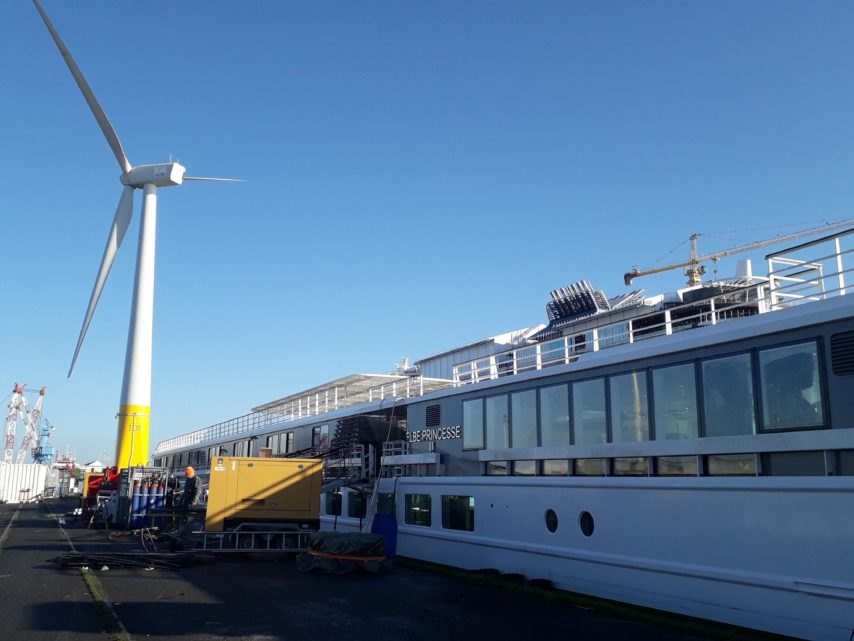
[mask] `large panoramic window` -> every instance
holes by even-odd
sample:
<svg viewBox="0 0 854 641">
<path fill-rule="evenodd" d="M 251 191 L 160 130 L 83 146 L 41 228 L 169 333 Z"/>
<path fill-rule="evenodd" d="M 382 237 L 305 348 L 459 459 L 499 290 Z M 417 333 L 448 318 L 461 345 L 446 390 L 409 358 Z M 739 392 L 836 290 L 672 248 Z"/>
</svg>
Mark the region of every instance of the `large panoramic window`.
<svg viewBox="0 0 854 641">
<path fill-rule="evenodd" d="M 647 395 L 646 373 L 641 371 L 610 377 L 610 388 L 612 438 L 613 442 L 632 442 L 649 440 L 648 408 Z"/>
<path fill-rule="evenodd" d="M 652 370 L 654 418 L 656 440 L 695 438 L 699 436 L 695 372 L 693 364 L 684 364 Z"/>
<path fill-rule="evenodd" d="M 454 495 L 450 496 L 442 495 L 442 527 L 446 529 L 451 529 L 465 531 L 474 531 L 474 521 L 475 501 L 474 497 L 468 496 L 458 496 Z"/>
<path fill-rule="evenodd" d="M 575 444 L 593 444 L 606 442 L 606 412 L 604 379 L 600 378 L 591 380 L 573 383 L 572 387 L 573 399 L 573 420 L 572 425 Z"/>
<path fill-rule="evenodd" d="M 463 449 L 482 449 L 484 445 L 483 399 L 475 399 L 463 402 Z"/>
<path fill-rule="evenodd" d="M 570 445 L 568 390 L 567 385 L 559 385 L 539 389 L 540 399 L 540 418 L 541 440 L 542 446 L 549 446 Z"/>
<path fill-rule="evenodd" d="M 431 496 L 428 494 L 405 494 L 405 523 L 410 525 L 431 526 Z"/>
<path fill-rule="evenodd" d="M 812 342 L 758 351 L 761 382 L 761 396 L 763 412 L 763 429 L 770 430 L 796 428 L 817 427 L 824 424 L 816 342 Z"/>
<path fill-rule="evenodd" d="M 748 353 L 734 356 L 702 361 L 703 399 L 705 426 L 705 436 L 720 436 L 750 434 L 755 433 L 755 423 L 751 358 Z"/>
<path fill-rule="evenodd" d="M 512 437 L 511 442 L 513 447 L 537 447 L 537 423 L 536 390 L 532 389 L 511 394 L 512 428 Z"/>
<path fill-rule="evenodd" d="M 506 395 L 492 396 L 485 399 L 485 409 L 486 447 L 490 449 L 503 448 L 509 448 L 509 423 L 508 400 Z"/>
</svg>

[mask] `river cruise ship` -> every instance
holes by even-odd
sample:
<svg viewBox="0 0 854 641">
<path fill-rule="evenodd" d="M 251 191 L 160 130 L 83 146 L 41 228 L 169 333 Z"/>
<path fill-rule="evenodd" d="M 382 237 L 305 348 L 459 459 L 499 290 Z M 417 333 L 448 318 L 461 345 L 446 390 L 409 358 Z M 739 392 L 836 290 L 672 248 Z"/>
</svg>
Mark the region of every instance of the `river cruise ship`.
<svg viewBox="0 0 854 641">
<path fill-rule="evenodd" d="M 323 456 L 326 480 L 321 501 L 321 527 L 344 531 L 365 529 L 375 514 L 395 515 L 398 555 L 469 569 L 492 569 L 548 581 L 561 589 L 803 638 L 851 641 L 854 630 L 854 298 L 846 296 L 854 228 L 766 256 L 767 275 L 759 277 L 741 263 L 737 276 L 690 286 L 668 295 L 650 296 L 640 289 L 610 299 L 586 280 L 551 292 L 546 323 L 443 352 L 387 375 L 354 374 L 254 408 L 249 414 L 165 440 L 157 446 L 153 464 L 179 470 L 189 464 L 203 471 L 217 455 L 232 455 Z"/>
</svg>

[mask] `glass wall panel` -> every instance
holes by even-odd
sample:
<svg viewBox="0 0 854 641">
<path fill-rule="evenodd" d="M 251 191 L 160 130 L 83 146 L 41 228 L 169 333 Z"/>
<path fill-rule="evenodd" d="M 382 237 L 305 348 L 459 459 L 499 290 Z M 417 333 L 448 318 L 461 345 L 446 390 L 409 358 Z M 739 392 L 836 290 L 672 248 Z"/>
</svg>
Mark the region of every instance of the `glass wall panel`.
<svg viewBox="0 0 854 641">
<path fill-rule="evenodd" d="M 431 496 L 424 494 L 405 494 L 405 523 L 410 525 L 431 526 Z"/>
<path fill-rule="evenodd" d="M 604 378 L 578 382 L 572 384 L 573 404 L 573 418 L 572 425 L 575 444 L 593 444 L 606 442 L 606 414 Z"/>
<path fill-rule="evenodd" d="M 575 460 L 575 474 L 580 476 L 584 475 L 589 476 L 605 476 L 606 462 L 604 458 L 596 458 L 594 459 L 579 459 Z"/>
<path fill-rule="evenodd" d="M 816 427 L 824 424 L 818 364 L 817 347 L 815 342 L 807 343 L 759 351 L 759 359 L 763 413 L 763 427 L 767 430 L 793 428 Z"/>
<path fill-rule="evenodd" d="M 629 442 L 649 440 L 649 433 L 648 410 L 646 376 L 646 372 L 633 372 L 622 375 L 610 377 L 610 390 L 612 437 L 612 442 Z"/>
<path fill-rule="evenodd" d="M 506 395 L 502 395 L 485 398 L 486 449 L 509 448 L 509 423 L 508 400 Z"/>
<path fill-rule="evenodd" d="M 614 458 L 612 462 L 612 473 L 616 476 L 648 476 L 648 459 L 644 457 L 624 457 L 622 458 Z"/>
<path fill-rule="evenodd" d="M 698 472 L 698 461 L 696 456 L 672 456 L 670 457 L 658 457 L 656 460 L 656 474 L 660 476 L 697 476 Z"/>
<path fill-rule="evenodd" d="M 532 460 L 520 460 L 518 461 L 513 461 L 512 469 L 513 471 L 513 475 L 528 476 L 536 476 L 536 461 Z"/>
<path fill-rule="evenodd" d="M 785 476 L 825 476 L 827 472 L 824 451 L 807 451 L 805 452 L 774 452 L 761 455 L 762 475 Z"/>
<path fill-rule="evenodd" d="M 539 390 L 540 398 L 540 418 L 541 440 L 542 446 L 570 445 L 569 418 L 568 385 L 559 385 L 558 386 L 546 387 Z"/>
<path fill-rule="evenodd" d="M 488 461 L 485 465 L 485 475 L 507 475 L 508 464 L 507 461 Z"/>
<path fill-rule="evenodd" d="M 537 447 L 537 423 L 536 390 L 532 389 L 511 394 L 512 437 L 511 441 L 513 448 L 524 447 Z"/>
<path fill-rule="evenodd" d="M 482 449 L 484 445 L 483 399 L 475 399 L 463 402 L 463 449 Z"/>
<path fill-rule="evenodd" d="M 442 495 L 442 527 L 446 529 L 451 529 L 465 531 L 474 531 L 474 517 L 475 501 L 474 497 L 468 496 L 448 496 Z"/>
<path fill-rule="evenodd" d="M 542 462 L 543 468 L 543 475 L 552 476 L 565 476 L 570 474 L 570 461 L 566 460 L 545 460 Z"/>
<path fill-rule="evenodd" d="M 652 370 L 653 386 L 653 399 L 656 440 L 695 438 L 699 436 L 698 425 L 697 398 L 694 364 L 686 364 Z"/>
<path fill-rule="evenodd" d="M 741 354 L 735 356 L 711 360 L 702 361 L 704 420 L 705 418 L 705 436 L 723 436 L 755 433 L 755 424 L 751 359 L 749 354 Z"/>
<path fill-rule="evenodd" d="M 727 455 L 721 454 L 719 455 L 710 455 L 706 457 L 707 473 L 714 476 L 753 476 L 757 474 L 756 458 L 755 454 L 731 454 Z"/>
</svg>

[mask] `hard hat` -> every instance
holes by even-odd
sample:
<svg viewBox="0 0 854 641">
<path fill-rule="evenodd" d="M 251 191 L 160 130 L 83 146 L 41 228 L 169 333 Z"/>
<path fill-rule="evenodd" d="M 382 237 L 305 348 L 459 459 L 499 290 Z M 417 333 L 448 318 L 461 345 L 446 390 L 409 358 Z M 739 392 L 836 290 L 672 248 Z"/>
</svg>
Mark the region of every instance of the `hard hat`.
<svg viewBox="0 0 854 641">
<path fill-rule="evenodd" d="M 194 468 L 189 466 L 185 468 L 185 471 L 187 476 L 195 475 L 194 474 Z"/>
</svg>

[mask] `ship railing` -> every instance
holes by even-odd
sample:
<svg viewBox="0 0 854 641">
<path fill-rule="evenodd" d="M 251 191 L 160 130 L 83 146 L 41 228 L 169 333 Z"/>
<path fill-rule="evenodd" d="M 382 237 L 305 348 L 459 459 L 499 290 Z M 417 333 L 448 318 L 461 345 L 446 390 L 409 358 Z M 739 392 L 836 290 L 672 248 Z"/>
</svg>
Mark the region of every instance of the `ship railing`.
<svg viewBox="0 0 854 641">
<path fill-rule="evenodd" d="M 216 443 L 276 425 L 285 424 L 310 416 L 320 415 L 342 408 L 337 396 L 333 400 L 321 398 L 320 395 L 311 395 L 277 409 L 247 414 L 162 441 L 156 447 L 154 455 L 159 455 L 177 450 L 209 443 Z M 407 398 L 421 395 L 430 390 L 429 386 L 436 383 L 438 379 L 425 379 L 420 376 L 412 376 L 393 382 L 372 387 L 368 390 L 367 403 L 394 397 Z M 444 385 L 448 385 L 448 381 L 441 381 Z"/>
<path fill-rule="evenodd" d="M 854 248 L 843 248 L 843 241 L 854 239 L 854 228 L 765 256 L 769 267 L 769 278 L 748 278 L 742 287 L 729 287 L 726 291 L 712 297 L 649 312 L 630 319 L 583 329 L 563 337 L 494 354 L 454 365 L 453 370 L 454 385 L 459 386 L 540 369 L 554 365 L 574 363 L 584 352 L 595 351 L 725 321 L 734 318 L 764 313 L 803 303 L 846 294 L 846 275 L 853 270 L 844 266 L 846 256 L 849 261 Z"/>
<path fill-rule="evenodd" d="M 400 380 L 383 383 L 369 388 L 368 393 L 369 402 L 380 400 L 391 397 L 409 398 L 415 396 L 420 396 L 424 394 L 424 379 L 420 376 L 414 376 Z"/>
<path fill-rule="evenodd" d="M 854 228 L 808 242 L 766 256 L 768 267 L 770 299 L 769 303 L 770 309 L 774 310 L 846 294 L 846 280 L 851 281 L 854 268 L 845 266 L 846 260 L 850 266 L 854 247 L 849 246 L 854 238 Z"/>
</svg>

